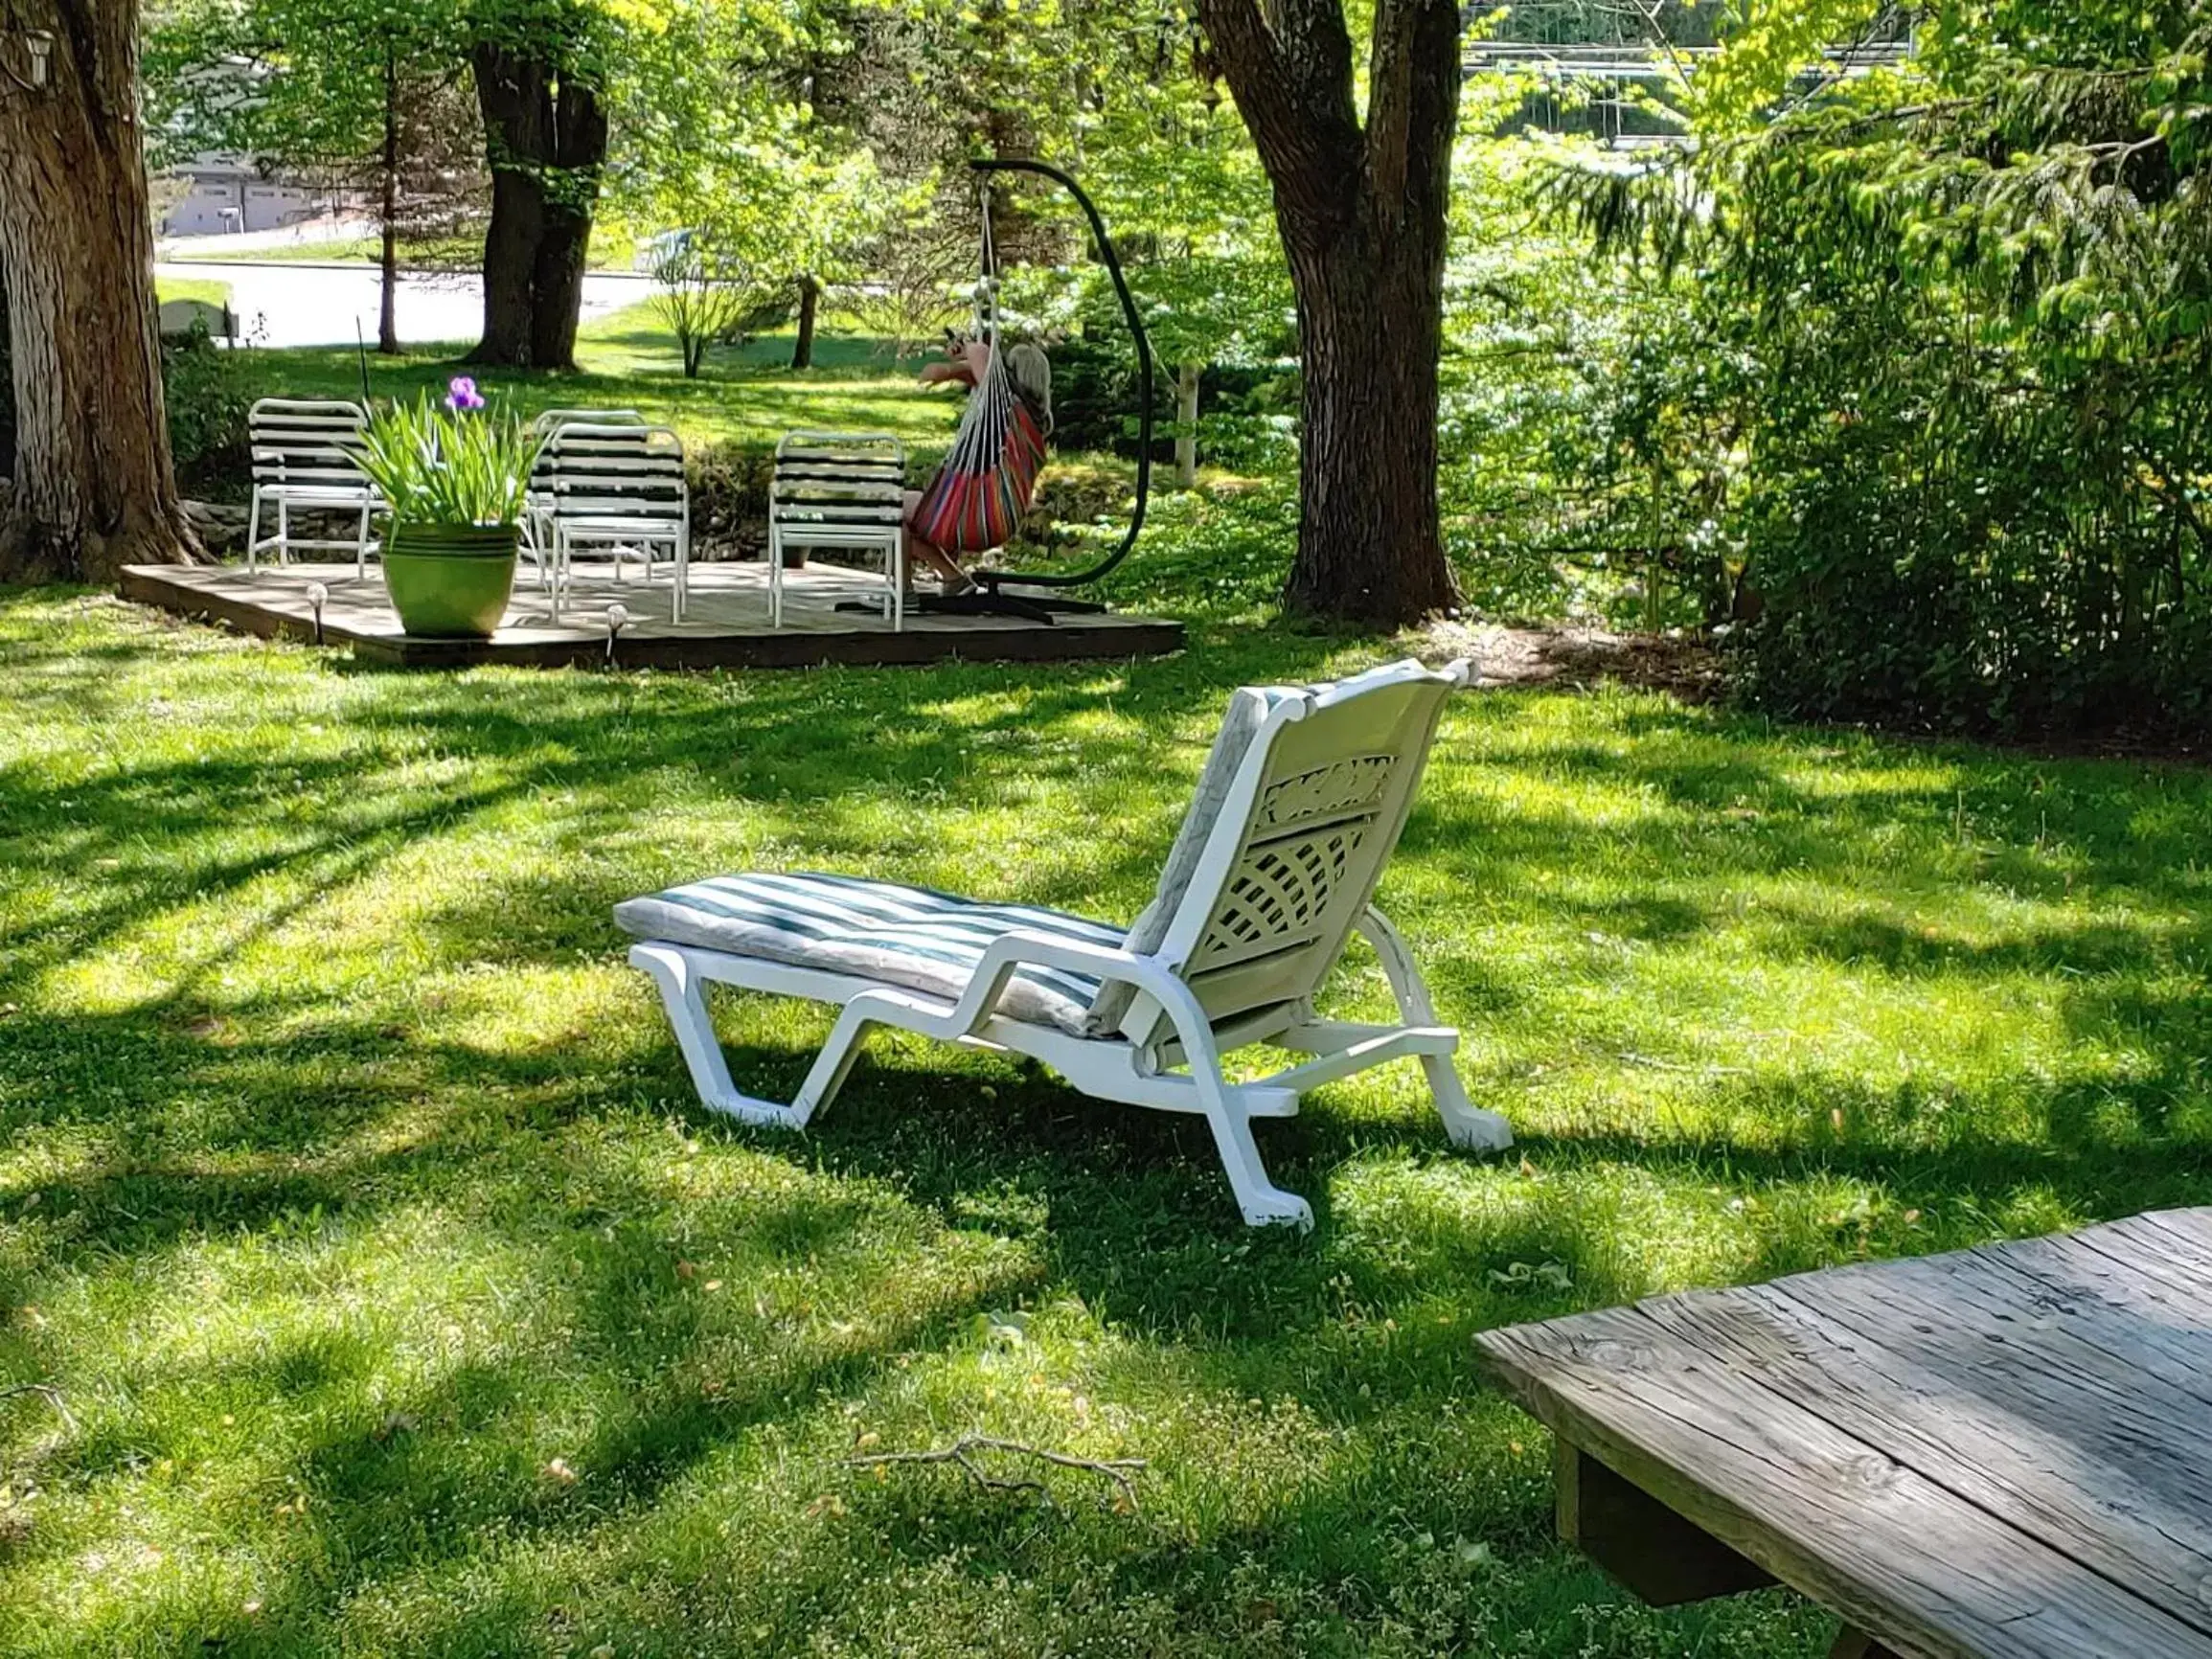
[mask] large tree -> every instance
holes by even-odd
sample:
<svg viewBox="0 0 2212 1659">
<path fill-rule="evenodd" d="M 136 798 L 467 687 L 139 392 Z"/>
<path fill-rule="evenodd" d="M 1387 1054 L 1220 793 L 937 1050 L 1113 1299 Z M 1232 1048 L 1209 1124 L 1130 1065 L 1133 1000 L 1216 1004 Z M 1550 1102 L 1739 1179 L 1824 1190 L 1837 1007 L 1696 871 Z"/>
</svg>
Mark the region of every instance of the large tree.
<svg viewBox="0 0 2212 1659">
<path fill-rule="evenodd" d="M 1342 0 L 1196 0 L 1196 9 L 1268 175 L 1295 294 L 1304 376 L 1299 547 L 1286 596 L 1295 608 L 1381 626 L 1406 623 L 1453 603 L 1456 588 L 1443 548 L 1437 496 L 1439 368 L 1451 153 L 1460 92 L 1460 15 L 1454 0 L 1376 0 L 1364 123 L 1357 101 L 1357 59 Z"/>
<path fill-rule="evenodd" d="M 473 69 L 493 184 L 491 215 L 484 253 L 484 332 L 473 357 L 481 363 L 548 368 L 573 368 L 583 277 L 608 143 L 608 119 L 603 97 L 617 22 L 606 11 L 568 0 L 487 0 L 476 14 Z"/>
<path fill-rule="evenodd" d="M 184 560 L 194 546 L 182 515 L 166 433 L 148 189 L 138 111 L 138 10 L 135 0 L 15 0 L 0 48 L 0 290 L 5 290 L 16 422 L 15 480 L 0 497 L 0 579 L 46 576 L 106 580 L 125 562 Z M 31 60 L 20 45 L 25 30 L 44 31 L 52 39 L 50 77 L 44 87 L 27 84 Z"/>
</svg>

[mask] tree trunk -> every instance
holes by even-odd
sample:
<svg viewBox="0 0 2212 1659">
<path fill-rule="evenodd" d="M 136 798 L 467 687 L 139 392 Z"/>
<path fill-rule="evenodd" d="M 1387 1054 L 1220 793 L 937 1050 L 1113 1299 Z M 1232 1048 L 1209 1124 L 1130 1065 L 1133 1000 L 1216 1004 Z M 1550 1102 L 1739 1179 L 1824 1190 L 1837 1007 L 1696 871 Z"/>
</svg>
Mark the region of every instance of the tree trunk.
<svg viewBox="0 0 2212 1659">
<path fill-rule="evenodd" d="M 535 306 L 535 253 L 543 233 L 543 194 L 527 173 L 494 164 L 492 174 L 492 208 L 487 230 L 483 268 L 485 330 L 472 356 L 475 362 L 510 366 L 529 363 Z"/>
<path fill-rule="evenodd" d="M 513 366 L 572 368 L 591 226 L 607 140 L 607 122 L 595 89 L 528 53 L 486 41 L 474 48 L 473 68 L 494 185 L 484 260 L 485 325 L 474 361 Z"/>
<path fill-rule="evenodd" d="M 148 185 L 137 116 L 138 21 L 136 0 L 17 0 L 11 29 L 46 29 L 55 35 L 48 86 L 33 91 L 0 80 L 0 282 L 8 310 L 17 429 L 13 487 L 0 495 L 0 580 L 58 579 L 108 581 L 125 562 L 186 562 L 198 549 L 181 511 L 166 430 Z M 0 31 L 0 52 L 18 75 L 27 67 L 16 34 Z"/>
<path fill-rule="evenodd" d="M 1442 542 L 1437 492 L 1438 365 L 1441 346 L 1442 226 L 1435 250 L 1407 239 L 1387 246 L 1357 222 L 1322 247 L 1293 246 L 1290 261 L 1299 321 L 1303 370 L 1300 544 L 1285 597 L 1293 608 L 1382 626 L 1402 625 L 1454 605 L 1458 596 Z"/>
<path fill-rule="evenodd" d="M 1451 0 L 1376 0 L 1366 125 L 1356 105 L 1354 51 L 1340 0 L 1269 0 L 1265 16 L 1255 0 L 1198 0 L 1198 12 L 1267 172 L 1294 287 L 1304 371 L 1300 540 L 1285 598 L 1290 607 L 1380 627 L 1403 625 L 1456 603 L 1456 588 L 1443 547 L 1437 494 L 1438 378 L 1451 148 L 1459 100 L 1459 13 Z"/>
<path fill-rule="evenodd" d="M 818 304 L 821 292 L 821 282 L 812 272 L 803 272 L 797 280 L 800 293 L 796 336 L 791 366 L 796 371 L 811 368 Z"/>
<path fill-rule="evenodd" d="M 557 199 L 548 209 L 533 264 L 533 302 L 530 334 L 530 364 L 538 368 L 573 369 L 592 222 L 588 209 L 579 212 L 563 207 Z"/>
<path fill-rule="evenodd" d="M 401 351 L 397 327 L 399 177 L 399 121 L 398 66 L 396 57 L 387 51 L 384 78 L 383 138 L 380 159 L 380 218 L 381 239 L 380 259 L 379 353 L 396 356 Z"/>
<path fill-rule="evenodd" d="M 1197 429 L 1202 364 L 1186 363 L 1178 366 L 1176 373 L 1176 434 L 1174 442 L 1175 477 L 1177 488 L 1188 491 L 1196 487 L 1197 465 Z"/>
</svg>

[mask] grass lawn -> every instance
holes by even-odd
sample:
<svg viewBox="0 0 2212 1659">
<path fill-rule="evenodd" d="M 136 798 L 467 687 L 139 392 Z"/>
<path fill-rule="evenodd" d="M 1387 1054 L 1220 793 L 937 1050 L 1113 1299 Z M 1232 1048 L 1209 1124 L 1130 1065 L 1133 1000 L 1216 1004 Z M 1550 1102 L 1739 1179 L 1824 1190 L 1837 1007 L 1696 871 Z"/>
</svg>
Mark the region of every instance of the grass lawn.
<svg viewBox="0 0 2212 1659">
<path fill-rule="evenodd" d="M 498 670 L 407 675 L 191 626 L 80 591 L 12 590 L 0 613 L 0 1380 L 56 1386 L 0 1403 L 0 1649 L 11 1654 L 1488 1654 L 1579 1659 L 1812 1659 L 1833 1625 L 1785 1593 L 1665 1613 L 1638 1607 L 1551 1538 L 1545 1436 L 1470 1376 L 1472 1332 L 1653 1291 L 1991 1239 L 2212 1196 L 2212 776 L 1799 731 L 1634 691 L 1479 693 L 1457 699 L 1384 900 L 1430 969 L 1477 1100 L 1512 1115 L 1521 1147 L 1489 1161 L 1449 1149 L 1408 1065 L 1319 1092 L 1297 1122 L 1260 1128 L 1274 1173 L 1320 1211 L 1309 1238 L 1244 1230 L 1201 1125 L 1094 1105 L 1012 1063 L 890 1038 L 805 1138 L 739 1128 L 696 1109 L 668 1031 L 606 915 L 617 898 L 703 871 L 763 865 L 866 871 L 1125 918 L 1143 903 L 1230 686 L 1343 670 L 1373 653 L 1286 628 L 1198 625 L 1190 653 L 1146 664 L 661 676 Z M 1151 1464 L 1132 1512 L 1082 1474 L 1053 1474 L 1054 1505 L 973 1489 L 946 1468 L 855 1471 L 851 1451 L 940 1445 L 966 1429 Z M 828 1024 L 820 1011 L 735 997 L 722 1010 L 741 1077 L 761 1093 L 793 1088 Z M 1342 977 L 1344 1005 L 1382 1012 L 1380 972 L 1361 958 Z M 1168 517 L 1162 558 L 1220 530 Z"/>
<path fill-rule="evenodd" d="M 527 416 L 554 406 L 630 407 L 675 428 L 688 443 L 734 442 L 771 446 L 784 432 L 808 425 L 890 430 L 937 452 L 949 443 L 962 405 L 955 392 L 924 390 L 914 381 L 920 363 L 892 360 L 871 339 L 827 336 L 818 339 L 814 368 L 801 375 L 787 369 L 793 342 L 787 333 L 764 337 L 743 348 L 717 348 L 699 379 L 685 380 L 673 340 L 648 302 L 587 324 L 580 334 L 577 372 L 473 369 L 457 361 L 469 348 L 466 343 L 422 348 L 397 358 L 368 354 L 369 385 L 375 398 L 410 398 L 426 390 L 442 397 L 451 375 L 466 373 Z M 360 358 L 351 347 L 258 350 L 245 355 L 254 396 L 358 398 L 361 392 Z"/>
<path fill-rule="evenodd" d="M 378 236 L 257 243 L 239 248 L 220 236 L 179 238 L 163 244 L 163 257 L 209 263 L 353 263 L 380 265 L 381 244 Z M 465 244 L 437 241 L 420 243 L 401 240 L 399 257 L 402 270 L 464 271 L 481 268 L 481 243 Z"/>
<path fill-rule="evenodd" d="M 231 284 L 215 279 L 164 277 L 156 279 L 157 302 L 163 304 L 182 300 L 194 301 L 218 307 L 230 305 L 233 291 Z"/>
<path fill-rule="evenodd" d="M 164 243 L 163 257 L 221 263 L 355 263 L 381 265 L 381 238 L 373 235 L 348 239 L 259 243 L 243 248 L 229 245 L 224 237 L 180 238 Z M 398 250 L 400 266 L 409 271 L 477 272 L 483 267 L 482 239 L 440 239 L 422 240 L 402 237 Z M 587 255 L 588 270 L 629 272 L 633 267 L 637 244 L 626 234 L 609 234 L 608 226 L 599 225 Z"/>
</svg>

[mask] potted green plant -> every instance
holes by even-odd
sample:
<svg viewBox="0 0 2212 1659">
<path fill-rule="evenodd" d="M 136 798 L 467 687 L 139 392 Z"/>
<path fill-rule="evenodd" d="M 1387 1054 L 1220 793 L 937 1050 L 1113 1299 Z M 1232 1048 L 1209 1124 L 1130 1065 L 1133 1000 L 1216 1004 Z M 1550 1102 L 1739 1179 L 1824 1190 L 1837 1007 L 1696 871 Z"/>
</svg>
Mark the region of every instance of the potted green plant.
<svg viewBox="0 0 2212 1659">
<path fill-rule="evenodd" d="M 385 499 L 392 516 L 381 563 L 387 591 L 406 633 L 424 638 L 489 638 L 500 625 L 512 590 L 527 487 L 538 445 L 510 412 L 490 413 L 471 378 L 456 376 L 442 406 L 426 393 L 413 405 L 399 405 L 374 419 L 365 432 L 357 464 Z"/>
</svg>

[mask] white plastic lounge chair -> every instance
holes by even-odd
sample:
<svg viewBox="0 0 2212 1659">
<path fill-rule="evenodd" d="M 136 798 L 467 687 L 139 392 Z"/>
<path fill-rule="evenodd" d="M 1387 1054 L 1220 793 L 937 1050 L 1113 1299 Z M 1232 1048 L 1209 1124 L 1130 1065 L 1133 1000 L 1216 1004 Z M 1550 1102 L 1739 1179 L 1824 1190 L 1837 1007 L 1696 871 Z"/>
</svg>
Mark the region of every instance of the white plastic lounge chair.
<svg viewBox="0 0 2212 1659">
<path fill-rule="evenodd" d="M 1311 1224 L 1310 1205 L 1270 1183 L 1251 1133 L 1252 1119 L 1293 1116 L 1305 1091 L 1401 1057 L 1419 1057 L 1450 1139 L 1469 1148 L 1511 1145 L 1503 1117 L 1472 1108 L 1452 1063 L 1458 1032 L 1438 1024 L 1424 981 L 1398 933 L 1372 903 L 1373 891 L 1404 825 L 1448 693 L 1471 677 L 1464 662 L 1435 672 L 1408 660 L 1326 687 L 1242 689 L 1235 695 L 1150 908 L 1126 929 L 1045 909 L 973 902 L 924 889 L 846 876 L 755 875 L 705 880 L 617 905 L 617 923 L 637 938 L 628 959 L 655 979 L 704 1103 L 748 1122 L 800 1127 L 837 1092 L 870 1029 L 878 1024 L 1036 1057 L 1094 1097 L 1206 1117 L 1246 1222 Z M 840 1004 L 843 1011 L 794 1102 L 783 1105 L 737 1090 L 710 1021 L 703 990 L 708 981 Z M 1311 1005 L 1355 930 L 1374 944 L 1400 1007 L 1402 1024 L 1359 1024 L 1317 1018 Z M 1259 1042 L 1312 1057 L 1252 1082 L 1229 1081 L 1221 1054 Z"/>
</svg>

